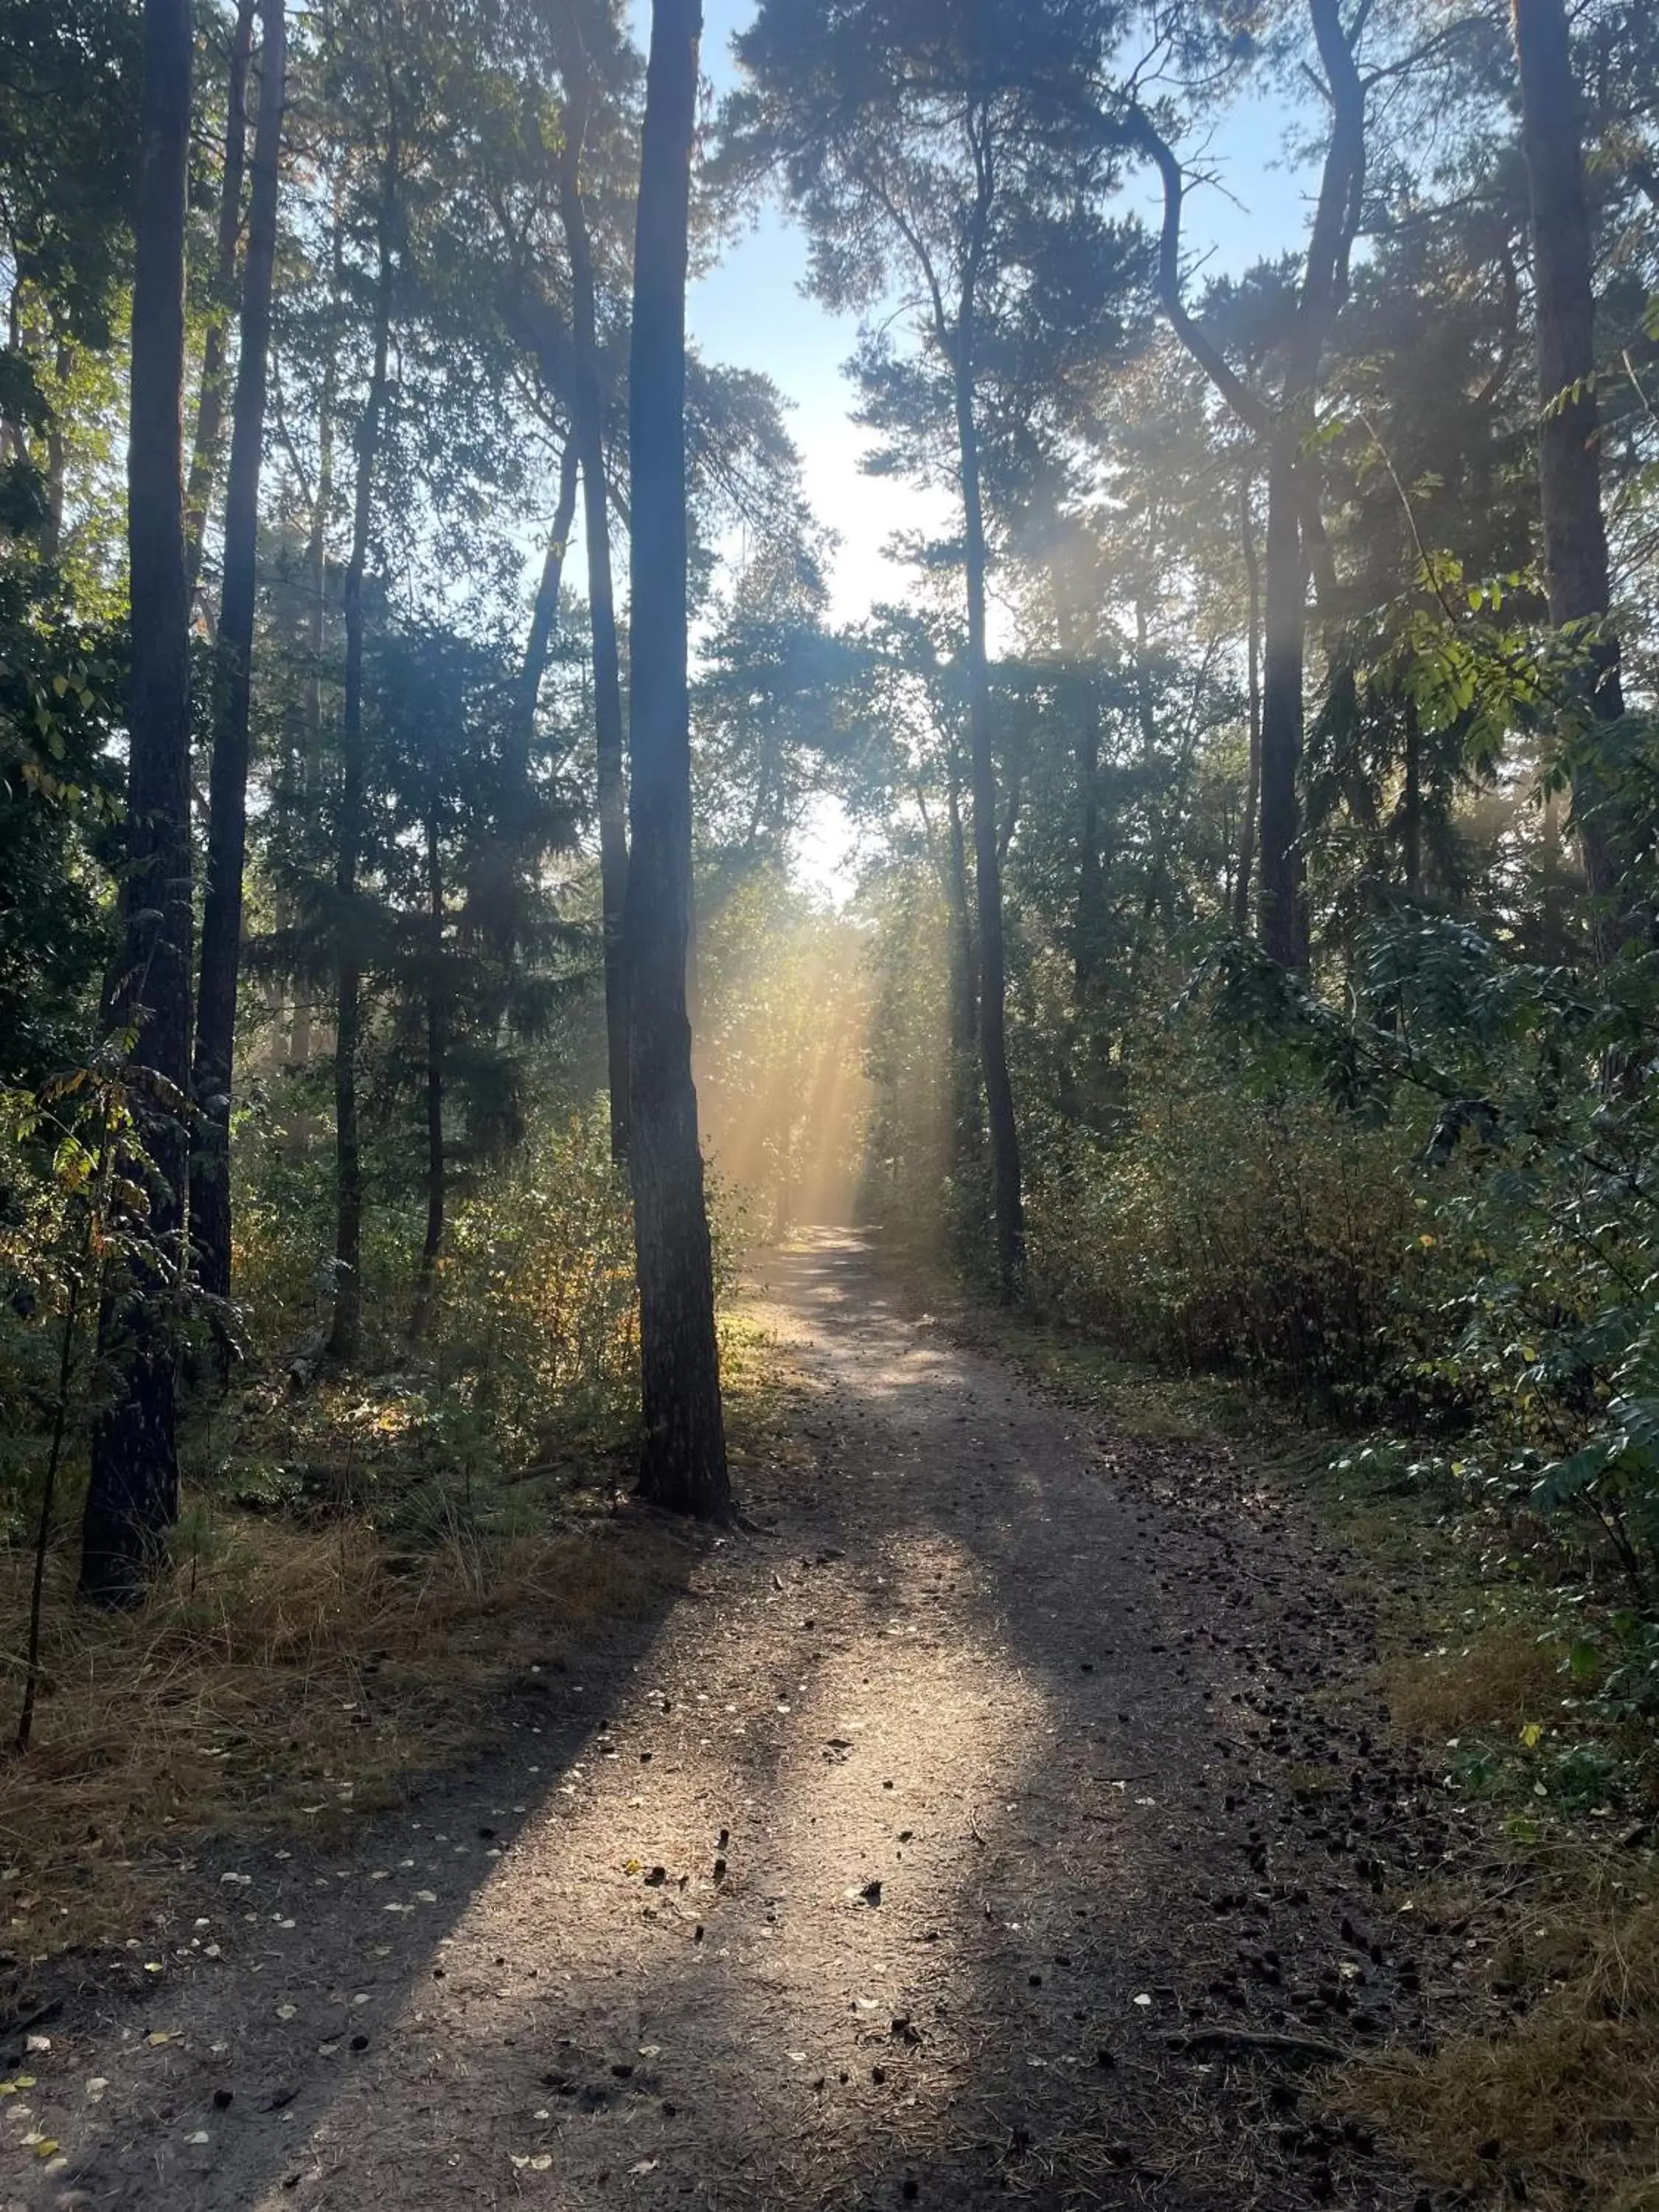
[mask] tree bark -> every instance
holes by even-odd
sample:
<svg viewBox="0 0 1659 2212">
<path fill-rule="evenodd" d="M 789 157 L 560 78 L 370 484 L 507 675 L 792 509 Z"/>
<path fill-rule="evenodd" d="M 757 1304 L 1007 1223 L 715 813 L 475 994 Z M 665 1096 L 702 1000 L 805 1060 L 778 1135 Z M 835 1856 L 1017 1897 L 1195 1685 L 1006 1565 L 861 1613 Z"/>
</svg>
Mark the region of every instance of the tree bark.
<svg viewBox="0 0 1659 2212">
<path fill-rule="evenodd" d="M 1071 956 L 1073 1030 L 1083 1024 L 1102 954 L 1102 899 L 1107 884 L 1099 849 L 1099 691 L 1082 658 L 1082 641 L 1078 634 L 1078 613 L 1063 553 L 1056 553 L 1048 568 L 1061 660 L 1067 665 L 1064 680 L 1075 731 L 1075 759 L 1078 763 L 1078 907 L 1073 916 Z"/>
<path fill-rule="evenodd" d="M 1553 626 L 1604 626 L 1611 605 L 1610 562 L 1601 499 L 1600 419 L 1596 392 L 1592 234 L 1583 159 L 1581 113 L 1565 0 L 1513 0 L 1513 27 L 1522 95 L 1522 136 L 1529 184 L 1534 267 L 1539 392 L 1542 411 L 1540 457 L 1545 579 Z M 1617 888 L 1618 866 L 1611 840 L 1595 811 L 1600 795 L 1594 776 L 1576 778 L 1573 804 L 1591 894 L 1605 899 Z M 1603 720 L 1623 714 L 1618 642 L 1602 629 L 1593 646 L 1589 686 L 1594 711 Z"/>
<path fill-rule="evenodd" d="M 1403 875 L 1407 896 L 1414 900 L 1420 896 L 1422 887 L 1422 828 L 1421 722 L 1415 702 L 1408 697 L 1404 703 L 1404 785 L 1402 807 Z"/>
<path fill-rule="evenodd" d="M 67 446 L 63 426 L 62 403 L 53 404 L 46 432 L 46 517 L 40 540 L 41 558 L 46 564 L 55 564 L 62 550 L 67 489 Z M 70 345 L 60 338 L 55 352 L 54 375 L 60 394 L 72 371 L 75 357 Z"/>
<path fill-rule="evenodd" d="M 226 341 L 234 307 L 237 258 L 246 157 L 246 95 L 256 0 L 239 0 L 230 51 L 227 118 L 216 240 L 214 308 L 206 329 L 195 434 L 185 497 L 187 584 L 192 605 L 198 589 L 207 518 L 219 467 L 226 391 Z"/>
<path fill-rule="evenodd" d="M 1306 579 L 1299 516 L 1298 455 L 1301 432 L 1296 421 L 1287 418 L 1274 428 L 1267 473 L 1267 520 L 1264 568 L 1264 640 L 1260 776 L 1260 861 L 1257 899 L 1260 937 L 1268 954 L 1285 968 L 1301 968 L 1307 959 L 1300 838 L 1299 778 L 1304 720 Z"/>
<path fill-rule="evenodd" d="M 322 675 L 327 642 L 328 525 L 334 498 L 335 418 L 337 399 L 338 371 L 337 352 L 331 347 L 325 366 L 318 405 L 318 475 L 307 541 L 305 573 L 307 580 L 307 663 L 301 702 L 301 756 L 295 765 L 298 803 L 305 805 L 313 797 L 322 739 Z M 295 997 L 289 1045 L 289 1065 L 307 1068 L 312 1058 L 313 1027 L 312 984 L 307 981 Z M 337 269 L 341 242 L 337 216 L 333 257 Z"/>
<path fill-rule="evenodd" d="M 132 1030 L 131 1063 L 160 1080 L 137 1086 L 143 1134 L 156 1171 L 148 1233 L 182 1263 L 188 1147 L 183 1107 L 189 1079 L 192 923 L 190 797 L 189 598 L 185 574 L 181 413 L 185 357 L 185 240 L 191 101 L 193 15 L 190 0 L 146 0 L 136 214 L 128 481 L 128 531 L 132 641 L 126 871 L 121 890 L 120 966 L 111 996 L 115 1021 Z M 112 1396 L 93 1429 L 80 1583 L 82 1595 L 108 1606 L 136 1604 L 178 1510 L 174 1346 L 161 1310 L 164 1278 L 155 1264 L 137 1264 L 123 1291 L 105 1299 L 100 1326 L 100 1359 L 111 1372 Z"/>
<path fill-rule="evenodd" d="M 950 976 L 953 1170 L 963 1190 L 975 1188 L 981 1159 L 983 1133 L 980 1105 L 978 1016 L 979 983 L 977 946 L 962 805 L 961 779 L 954 740 L 947 756 L 947 880 L 951 919 Z"/>
<path fill-rule="evenodd" d="M 641 1308 L 644 1436 L 640 1487 L 646 1497 L 667 1509 L 725 1521 L 732 1510 L 721 1407 L 711 1255 L 686 1003 L 692 862 L 687 592 L 689 560 L 684 408 L 690 182 L 697 92 L 702 0 L 653 0 L 635 266 L 630 391 L 632 589 L 632 856 L 625 912 L 630 1036 L 630 1152 Z"/>
<path fill-rule="evenodd" d="M 591 234 L 581 185 L 580 169 L 591 95 L 580 56 L 567 66 L 568 109 L 559 173 L 560 210 L 570 262 L 574 368 L 572 411 L 583 489 L 593 675 L 610 1113 L 613 1158 L 622 1162 L 628 1155 L 629 1131 L 629 1023 L 623 935 L 629 866 L 623 717 L 610 537 L 605 445 L 605 410 L 597 330 L 597 293 Z"/>
<path fill-rule="evenodd" d="M 1018 1137 L 1006 1046 L 1006 981 L 998 828 L 998 797 L 987 632 L 987 550 L 973 384 L 973 313 L 971 301 L 964 298 L 957 325 L 954 371 L 957 425 L 965 527 L 970 752 L 978 930 L 980 1041 L 990 1141 L 999 1291 L 1005 1303 L 1016 1299 L 1024 1283 L 1025 1255 L 1023 1194 Z"/>
<path fill-rule="evenodd" d="M 1146 921 L 1169 909 L 1168 830 L 1157 768 L 1159 734 L 1156 702 L 1152 685 L 1150 615 L 1145 594 L 1138 591 L 1135 596 L 1135 653 L 1134 673 L 1137 724 L 1140 734 L 1149 840 L 1149 866 L 1142 913 Z"/>
<path fill-rule="evenodd" d="M 427 1216 L 424 1238 L 408 1329 L 410 1342 L 419 1342 L 425 1335 L 430 1316 L 438 1259 L 441 1249 L 447 1203 L 447 1164 L 444 1134 L 446 1012 L 442 979 L 445 903 L 438 793 L 435 776 L 425 830 L 428 902 L 428 976 L 426 994 L 427 1061 L 425 1091 L 427 1156 Z"/>
<path fill-rule="evenodd" d="M 262 0 L 259 99 L 240 319 L 238 374 L 226 507 L 223 581 L 216 659 L 216 725 L 210 775 L 207 865 L 195 1047 L 194 1089 L 199 1119 L 191 1176 L 191 1235 L 203 1288 L 222 1299 L 230 1295 L 232 1220 L 229 1165 L 229 1127 L 235 1019 L 241 944 L 252 670 L 257 580 L 258 495 L 264 441 L 285 86 L 285 0 Z"/>
<path fill-rule="evenodd" d="M 1241 547 L 1247 579 L 1248 613 L 1247 677 L 1249 719 L 1247 786 L 1241 826 L 1237 878 L 1234 890 L 1233 923 L 1242 935 L 1249 926 L 1261 795 L 1262 734 L 1261 651 L 1261 578 L 1251 495 L 1252 474 L 1247 470 L 1240 493 Z"/>
<path fill-rule="evenodd" d="M 1313 228 L 1307 248 L 1280 407 L 1270 447 L 1265 583 L 1261 817 L 1260 923 L 1263 945 L 1285 967 L 1305 968 L 1310 952 L 1299 789 L 1304 733 L 1309 546 L 1304 543 L 1303 506 L 1314 496 L 1305 480 L 1302 446 L 1312 430 L 1324 349 L 1347 286 L 1348 267 L 1364 178 L 1365 91 L 1337 0 L 1310 0 L 1310 13 L 1331 104 L 1331 123 Z"/>
<path fill-rule="evenodd" d="M 361 1344 L 363 1193 L 357 1108 L 356 1066 L 362 1025 L 362 957 L 356 914 L 366 802 L 362 709 L 364 655 L 364 587 L 373 512 L 374 481 L 387 398 L 399 149 L 396 111 L 390 116 L 377 230 L 377 270 L 370 383 L 358 431 L 352 542 L 343 586 L 345 654 L 341 730 L 342 775 L 335 881 L 337 934 L 335 1078 L 337 1219 L 334 1300 L 328 1348 L 331 1358 L 345 1364 L 356 1360 Z"/>
</svg>

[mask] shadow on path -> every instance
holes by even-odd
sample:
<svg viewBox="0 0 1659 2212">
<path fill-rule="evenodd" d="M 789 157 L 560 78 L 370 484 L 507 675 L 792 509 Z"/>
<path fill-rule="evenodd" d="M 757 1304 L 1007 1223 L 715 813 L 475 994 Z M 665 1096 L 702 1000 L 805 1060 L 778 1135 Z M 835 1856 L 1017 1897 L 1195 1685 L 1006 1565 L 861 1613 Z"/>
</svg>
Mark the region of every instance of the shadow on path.
<svg viewBox="0 0 1659 2212">
<path fill-rule="evenodd" d="M 337 1860 L 270 1851 L 206 1859 L 166 1942 L 177 1973 L 143 2013 L 89 2011 L 55 2034 L 21 2126 L 62 2143 L 46 2172 L 21 2148 L 0 2202 L 261 2211 L 492 2206 L 775 2208 L 1156 2203 L 1175 2208 L 1412 2207 L 1418 2193 L 1363 2141 L 1298 2119 L 1297 2081 L 1239 2054 L 1252 2034 L 1346 2045 L 1413 2024 L 1413 1974 L 1370 1932 L 1382 1873 L 1435 1848 L 1403 1811 L 1383 1821 L 1349 1781 L 1353 1737 L 1307 1697 L 1363 1648 L 1310 1545 L 1212 1452 L 1103 1441 L 988 1358 L 909 1315 L 857 1238 L 823 1231 L 773 1259 L 760 1307 L 799 1372 L 805 1465 L 748 1499 L 763 1533 L 706 1551 L 670 1612 L 529 1700 L 502 1760 L 433 1790 Z"/>
</svg>

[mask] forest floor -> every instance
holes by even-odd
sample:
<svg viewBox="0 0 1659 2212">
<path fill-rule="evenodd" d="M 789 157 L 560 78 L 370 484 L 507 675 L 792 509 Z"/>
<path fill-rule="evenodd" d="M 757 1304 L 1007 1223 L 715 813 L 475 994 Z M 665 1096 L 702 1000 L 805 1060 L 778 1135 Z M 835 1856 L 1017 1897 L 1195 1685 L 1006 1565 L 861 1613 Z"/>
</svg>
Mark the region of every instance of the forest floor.
<svg viewBox="0 0 1659 2212">
<path fill-rule="evenodd" d="M 604 1649 L 525 1674 L 509 1702 L 504 1749 L 422 1788 L 405 1810 L 362 1820 L 352 1848 L 222 1841 L 203 1847 L 168 1892 L 139 1974 L 70 1976 L 57 2015 L 0 2051 L 0 2205 L 422 2212 L 494 2205 L 792 2212 L 923 2205 L 1156 2206 L 1175 2212 L 1440 2206 L 1360 2124 L 1326 2117 L 1323 2066 L 1336 2055 L 1425 2039 L 1462 2006 L 1464 1942 L 1424 1909 L 1467 1846 L 1433 1780 L 1375 1731 L 1373 1577 L 1216 1443 L 1112 1433 L 1025 1382 L 1008 1362 L 917 1311 L 854 1238 L 822 1231 L 768 1262 L 759 1305 L 786 1367 L 798 1445 L 745 1483 L 744 1533 L 696 1544 L 684 1584 Z"/>
</svg>

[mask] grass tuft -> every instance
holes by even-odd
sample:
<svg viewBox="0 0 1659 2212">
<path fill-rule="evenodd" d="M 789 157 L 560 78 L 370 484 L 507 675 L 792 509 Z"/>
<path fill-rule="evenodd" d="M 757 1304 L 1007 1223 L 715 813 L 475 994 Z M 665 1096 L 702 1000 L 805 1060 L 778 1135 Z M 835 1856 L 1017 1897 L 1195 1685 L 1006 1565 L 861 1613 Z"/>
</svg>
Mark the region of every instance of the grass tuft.
<svg viewBox="0 0 1659 2212">
<path fill-rule="evenodd" d="M 1391 2055 L 1349 2071 L 1345 2086 L 1357 2109 L 1383 2125 L 1426 2177 L 1465 2191 L 1479 2204 L 1523 2202 L 1547 2212 L 1659 2212 L 1659 1897 L 1605 1861 L 1597 1881 L 1586 1882 L 1583 1853 L 1573 1853 L 1571 1898 L 1553 1894 L 1528 1905 L 1525 1933 L 1510 1939 L 1498 1964 L 1526 1978 L 1520 2015 L 1498 2033 L 1453 2039 L 1429 2056 Z"/>
</svg>

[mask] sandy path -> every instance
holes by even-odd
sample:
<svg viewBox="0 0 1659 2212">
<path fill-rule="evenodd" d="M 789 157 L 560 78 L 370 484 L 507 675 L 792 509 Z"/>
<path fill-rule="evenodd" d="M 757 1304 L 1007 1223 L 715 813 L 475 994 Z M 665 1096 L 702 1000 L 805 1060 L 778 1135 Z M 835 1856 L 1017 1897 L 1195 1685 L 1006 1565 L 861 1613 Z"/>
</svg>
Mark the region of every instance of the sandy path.
<svg viewBox="0 0 1659 2212">
<path fill-rule="evenodd" d="M 149 1954 L 164 1970 L 143 2005 L 87 1993 L 23 2063 L 37 2081 L 0 2118 L 0 2204 L 410 2212 L 458 2207 L 824 2208 L 1027 2202 L 1211 2207 L 1426 2204 L 1364 2146 L 1299 2120 L 1297 2076 L 1223 2051 L 1170 2047 L 1206 2023 L 1349 2042 L 1413 2023 L 1416 1965 L 1398 1955 L 1374 1886 L 1439 1848 L 1413 1777 L 1372 1772 L 1364 1734 L 1305 1696 L 1364 1653 L 1365 1624 L 1340 1600 L 1326 1562 L 1217 1458 L 1103 1441 L 989 1359 L 905 1314 L 852 1239 L 821 1235 L 771 1267 L 771 1315 L 813 1393 L 812 1471 L 749 1501 L 762 1532 L 708 1550 L 685 1598 L 636 1645 L 557 1675 L 518 1725 L 510 1754 L 375 1826 L 350 1856 L 204 1855 Z"/>
</svg>

